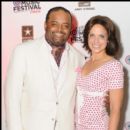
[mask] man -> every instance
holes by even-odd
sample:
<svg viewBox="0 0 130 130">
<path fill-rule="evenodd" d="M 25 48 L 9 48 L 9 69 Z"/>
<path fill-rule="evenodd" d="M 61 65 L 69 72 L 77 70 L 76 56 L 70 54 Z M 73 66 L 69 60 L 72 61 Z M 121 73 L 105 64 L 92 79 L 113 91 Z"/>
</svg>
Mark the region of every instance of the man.
<svg viewBox="0 0 130 130">
<path fill-rule="evenodd" d="M 6 104 L 7 122 L 8 130 L 74 130 L 74 111 L 76 90 L 75 87 L 75 83 L 77 72 L 78 67 L 82 66 L 84 61 L 84 57 L 75 50 L 72 46 L 67 43 L 71 30 L 71 25 L 72 19 L 71 15 L 69 11 L 62 7 L 55 7 L 50 10 L 47 14 L 45 24 L 45 36 L 39 39 L 22 44 L 18 45 L 14 51 L 12 56 L 7 75 L 6 86 L 6 100 Z"/>
</svg>

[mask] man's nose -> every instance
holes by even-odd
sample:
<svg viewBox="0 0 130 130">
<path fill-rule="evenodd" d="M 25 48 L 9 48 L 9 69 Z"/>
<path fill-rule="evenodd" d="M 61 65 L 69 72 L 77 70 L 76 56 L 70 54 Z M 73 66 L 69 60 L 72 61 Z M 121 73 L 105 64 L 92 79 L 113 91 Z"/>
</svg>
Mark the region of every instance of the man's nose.
<svg viewBox="0 0 130 130">
<path fill-rule="evenodd" d="M 58 28 L 58 32 L 62 32 L 62 25 L 59 25 Z"/>
</svg>

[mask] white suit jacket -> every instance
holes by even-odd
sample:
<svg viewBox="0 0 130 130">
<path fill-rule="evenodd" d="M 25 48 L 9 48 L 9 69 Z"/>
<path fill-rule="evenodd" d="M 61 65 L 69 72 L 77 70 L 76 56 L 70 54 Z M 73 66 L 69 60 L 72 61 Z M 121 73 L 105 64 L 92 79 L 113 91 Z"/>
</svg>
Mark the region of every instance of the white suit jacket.
<svg viewBox="0 0 130 130">
<path fill-rule="evenodd" d="M 82 66 L 84 61 L 84 57 L 75 50 L 71 45 L 67 44 L 69 46 L 68 57 L 65 62 L 64 66 L 62 68 L 57 84 L 55 85 L 52 76 L 51 67 L 49 58 L 49 54 L 44 37 L 39 39 L 18 45 L 15 49 L 10 62 L 7 75 L 6 83 L 5 99 L 7 119 L 7 124 L 8 130 L 74 130 L 74 115 L 75 97 L 76 93 L 75 84 L 77 74 L 76 69 L 80 66 Z M 56 91 L 56 85 L 59 89 Z"/>
</svg>

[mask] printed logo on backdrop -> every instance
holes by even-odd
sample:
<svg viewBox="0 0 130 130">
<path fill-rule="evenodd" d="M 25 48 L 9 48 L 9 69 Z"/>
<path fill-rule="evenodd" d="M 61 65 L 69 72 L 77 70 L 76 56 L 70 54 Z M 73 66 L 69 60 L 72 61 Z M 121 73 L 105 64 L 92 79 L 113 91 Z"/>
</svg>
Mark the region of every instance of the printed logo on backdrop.
<svg viewBox="0 0 130 130">
<path fill-rule="evenodd" d="M 74 41 L 77 42 L 83 43 L 83 34 L 84 26 L 80 26 L 75 29 L 77 30 L 73 30 L 72 33 L 74 36 Z"/>
<path fill-rule="evenodd" d="M 82 2 L 78 2 L 78 6 L 81 7 L 86 7 L 91 5 L 91 3 L 90 2 L 80 1 Z"/>
<path fill-rule="evenodd" d="M 126 55 L 125 61 L 129 66 L 130 64 L 130 55 L 128 55 L 127 57 Z"/>
<path fill-rule="evenodd" d="M 95 10 L 95 6 L 94 8 L 91 4 L 93 2 L 80 1 L 82 2 L 78 2 L 78 7 L 74 9 L 77 10 Z"/>
<path fill-rule="evenodd" d="M 33 40 L 33 26 L 22 26 L 22 42 L 24 42 L 28 40 Z"/>
<path fill-rule="evenodd" d="M 34 1 L 13 1 L 13 11 L 16 13 L 20 12 L 24 12 L 29 11 L 31 13 L 37 13 L 41 12 L 40 2 L 36 1 L 32 2 Z"/>
<path fill-rule="evenodd" d="M 130 122 L 126 122 L 125 125 L 125 129 L 123 130 L 130 130 Z"/>
<path fill-rule="evenodd" d="M 71 31 L 71 36 L 68 42 L 72 44 L 72 43 L 77 42 L 83 43 L 83 34 L 84 26 L 80 26 L 75 28 Z"/>
</svg>

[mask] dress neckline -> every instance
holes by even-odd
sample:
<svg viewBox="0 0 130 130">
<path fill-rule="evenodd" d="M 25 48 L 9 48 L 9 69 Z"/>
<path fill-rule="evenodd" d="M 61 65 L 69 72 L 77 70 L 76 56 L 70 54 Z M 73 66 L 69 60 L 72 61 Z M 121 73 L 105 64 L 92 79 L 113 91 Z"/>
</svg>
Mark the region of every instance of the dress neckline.
<svg viewBox="0 0 130 130">
<path fill-rule="evenodd" d="M 91 70 L 88 74 L 84 75 L 81 73 L 82 69 L 81 67 L 80 75 L 82 78 L 86 78 L 87 77 L 93 73 L 99 70 L 106 65 L 112 62 L 117 61 L 115 60 L 117 59 L 113 58 L 107 61 L 103 64 L 96 68 L 92 71 Z M 88 61 L 89 61 L 89 60 L 88 59 Z"/>
</svg>

